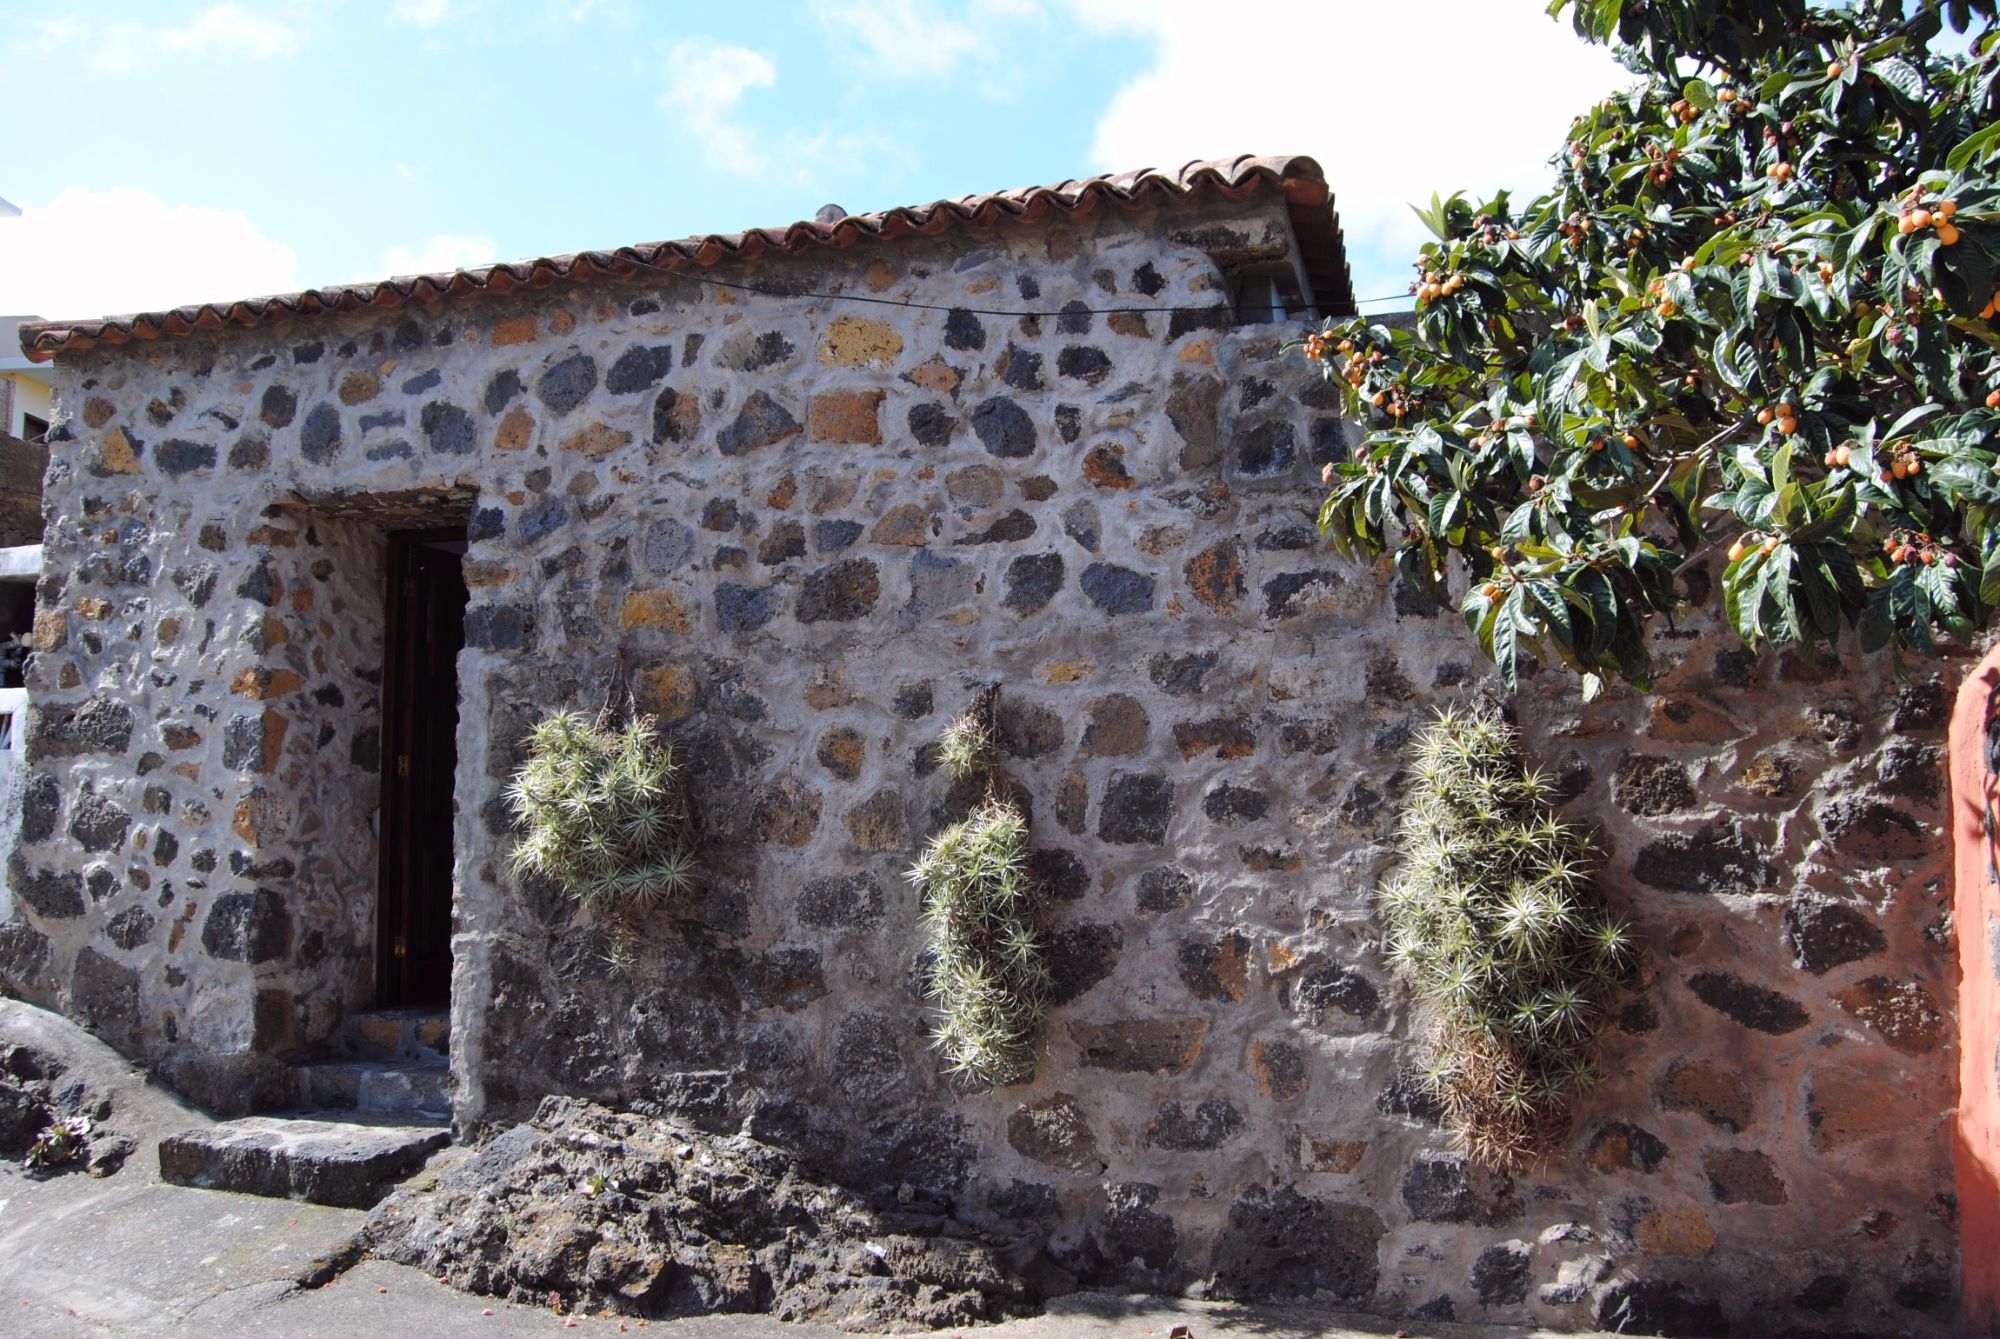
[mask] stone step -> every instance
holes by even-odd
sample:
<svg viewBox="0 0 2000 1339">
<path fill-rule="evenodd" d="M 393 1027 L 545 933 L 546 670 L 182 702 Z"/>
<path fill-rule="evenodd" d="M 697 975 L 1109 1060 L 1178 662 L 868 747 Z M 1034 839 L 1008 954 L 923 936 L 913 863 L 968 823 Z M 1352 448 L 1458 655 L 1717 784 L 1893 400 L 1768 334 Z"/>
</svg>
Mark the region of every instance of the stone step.
<svg viewBox="0 0 2000 1339">
<path fill-rule="evenodd" d="M 397 1061 L 443 1061 L 448 1055 L 449 1018 L 443 1009 L 410 1008 L 381 1010 L 347 1015 L 335 1039 L 335 1048 L 340 1054 L 355 1059 Z"/>
<path fill-rule="evenodd" d="M 371 1208 L 397 1184 L 416 1172 L 431 1154 L 451 1142 L 446 1130 L 287 1117 L 250 1117 L 166 1137 L 158 1144 L 161 1179 L 177 1185 L 296 1200 L 343 1208 Z"/>
<path fill-rule="evenodd" d="M 442 1123 L 450 1121 L 449 1069 L 441 1060 L 422 1061 L 347 1060 L 297 1066 L 299 1103 L 304 1109 L 412 1118 L 412 1123 Z"/>
</svg>

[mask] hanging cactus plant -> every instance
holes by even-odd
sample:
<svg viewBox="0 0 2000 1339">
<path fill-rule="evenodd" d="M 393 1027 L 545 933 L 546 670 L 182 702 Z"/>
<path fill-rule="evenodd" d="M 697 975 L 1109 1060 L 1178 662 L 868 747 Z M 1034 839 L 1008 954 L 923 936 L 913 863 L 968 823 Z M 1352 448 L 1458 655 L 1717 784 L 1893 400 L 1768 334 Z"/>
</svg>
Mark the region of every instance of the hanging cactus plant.
<svg viewBox="0 0 2000 1339">
<path fill-rule="evenodd" d="M 1594 884 L 1589 851 L 1579 832 L 1552 817 L 1547 781 L 1519 766 L 1513 732 L 1493 715 L 1444 712 L 1422 732 L 1414 758 L 1414 786 L 1398 837 L 1400 860 L 1379 893 L 1391 966 L 1411 980 L 1431 1019 L 1423 1077 L 1470 1156 L 1503 1169 L 1544 1158 L 1568 1127 L 1570 1098 L 1592 1080 L 1591 1054 L 1608 1017 L 1608 1001 L 1629 979 L 1636 959 L 1627 929 L 1610 916 Z"/>
<path fill-rule="evenodd" d="M 641 910 L 683 898 L 695 884 L 692 829 L 680 768 L 670 747 L 659 740 L 651 717 L 636 719 L 620 729 L 610 729 L 578 712 L 562 711 L 542 721 L 528 733 L 528 759 L 516 773 L 506 795 L 525 831 L 509 858 L 515 872 L 549 880 L 582 904 L 617 913 Z"/>
<path fill-rule="evenodd" d="M 1035 1069 L 1034 1035 L 1049 1006 L 1053 985 L 1037 920 L 1037 899 L 1028 868 L 1028 822 L 1019 805 L 997 794 L 992 733 L 984 711 L 976 710 L 952 722 L 939 741 L 939 762 L 957 779 L 985 774 L 987 795 L 970 816 L 936 836 L 908 875 L 922 892 L 925 941 L 922 982 L 936 1014 L 934 1036 L 948 1072 L 970 1084 L 991 1087 L 1028 1079 Z"/>
</svg>

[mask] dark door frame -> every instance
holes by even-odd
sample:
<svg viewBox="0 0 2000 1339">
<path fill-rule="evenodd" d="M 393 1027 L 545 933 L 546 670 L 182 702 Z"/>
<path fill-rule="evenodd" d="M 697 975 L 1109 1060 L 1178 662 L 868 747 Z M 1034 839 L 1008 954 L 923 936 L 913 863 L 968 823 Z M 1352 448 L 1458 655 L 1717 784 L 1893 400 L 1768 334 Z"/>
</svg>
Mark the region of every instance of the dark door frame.
<svg viewBox="0 0 2000 1339">
<path fill-rule="evenodd" d="M 426 787 L 438 785 L 439 778 L 425 774 L 424 767 L 440 765 L 433 748 L 425 748 L 426 728 L 435 728 L 440 710 L 447 710 L 455 724 L 458 705 L 427 700 L 421 684 L 423 649 L 412 640 L 422 635 L 421 568 L 436 557 L 435 545 L 466 540 L 463 526 L 391 532 L 389 536 L 385 612 L 380 850 L 376 931 L 376 1002 L 379 1007 L 436 1004 L 449 996 L 449 970 L 441 983 L 424 967 L 441 950 L 448 963 L 450 922 L 448 902 L 443 911 L 442 945 L 429 942 L 438 937 L 435 903 L 426 906 L 420 899 L 438 897 L 439 890 L 425 877 Z M 443 778 L 448 792 L 452 777 Z"/>
</svg>

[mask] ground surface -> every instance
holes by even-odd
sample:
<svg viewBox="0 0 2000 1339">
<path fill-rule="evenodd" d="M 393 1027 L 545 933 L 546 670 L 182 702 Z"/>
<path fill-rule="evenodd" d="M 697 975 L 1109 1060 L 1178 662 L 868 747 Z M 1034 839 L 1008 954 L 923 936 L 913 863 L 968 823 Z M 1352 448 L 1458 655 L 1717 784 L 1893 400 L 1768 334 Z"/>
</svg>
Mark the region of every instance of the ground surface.
<svg viewBox="0 0 2000 1339">
<path fill-rule="evenodd" d="M 838 1331 L 755 1316 L 718 1315 L 668 1322 L 563 1316 L 454 1291 L 414 1269 L 355 1256 L 355 1243 L 367 1213 L 166 1185 L 158 1180 L 157 1140 L 209 1121 L 133 1070 L 110 1050 L 52 1014 L 0 1000 L 0 1043 L 24 1042 L 65 1057 L 68 1080 L 80 1079 L 113 1101 L 112 1127 L 137 1145 L 122 1171 L 102 1180 L 75 1171 L 40 1180 L 10 1163 L 0 1167 L 0 1334 L 15 1339 L 59 1339 L 111 1335 L 257 1339 L 368 1339 L 373 1336 L 542 1335 L 652 1331 L 680 1339 L 829 1339 Z M 1385 1321 L 1300 1309 L 1227 1306 L 1180 1300 L 1082 1295 L 1057 1300 L 1043 1316 L 978 1330 L 979 1339 L 1166 1339 L 1174 1325 L 1187 1325 L 1196 1339 L 1326 1339 L 1403 1333 L 1445 1339 L 1474 1339 L 1531 1333 L 1514 1328 Z"/>
</svg>

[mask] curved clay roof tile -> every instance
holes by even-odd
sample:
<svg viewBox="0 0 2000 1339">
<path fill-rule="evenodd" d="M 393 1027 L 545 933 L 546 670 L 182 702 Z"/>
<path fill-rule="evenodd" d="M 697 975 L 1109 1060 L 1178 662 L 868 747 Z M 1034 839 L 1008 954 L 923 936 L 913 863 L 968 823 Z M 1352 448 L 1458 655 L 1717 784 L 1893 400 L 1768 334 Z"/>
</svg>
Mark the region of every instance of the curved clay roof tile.
<svg viewBox="0 0 2000 1339">
<path fill-rule="evenodd" d="M 780 230 L 762 229 L 546 257 L 285 294 L 93 320 L 24 323 L 18 331 L 24 353 L 36 362 L 99 345 L 311 317 L 316 314 L 424 303 L 480 292 L 505 293 L 523 285 L 539 288 L 561 281 L 585 282 L 600 273 L 629 274 L 642 267 L 710 267 L 732 260 L 753 261 L 770 249 L 792 254 L 907 236 L 935 236 L 954 228 L 1037 222 L 1048 216 L 1085 216 L 1106 205 L 1125 207 L 1214 196 L 1235 199 L 1276 186 L 1285 198 L 1317 304 L 1330 315 L 1352 312 L 1353 300 L 1338 217 L 1319 164 L 1304 156 L 1245 157 L 1191 162 L 1174 171 L 1145 169 L 996 192 L 848 217 L 827 225 L 807 220 Z"/>
</svg>

